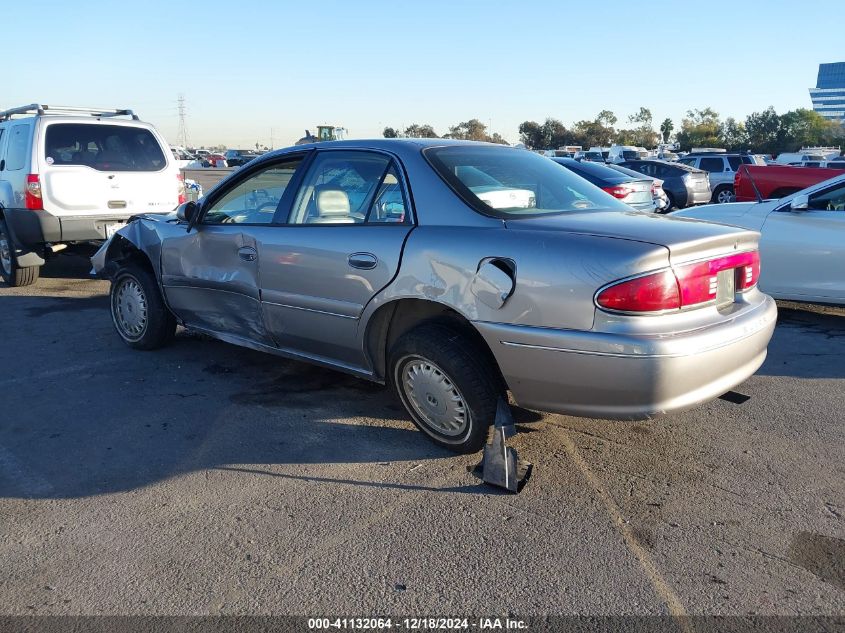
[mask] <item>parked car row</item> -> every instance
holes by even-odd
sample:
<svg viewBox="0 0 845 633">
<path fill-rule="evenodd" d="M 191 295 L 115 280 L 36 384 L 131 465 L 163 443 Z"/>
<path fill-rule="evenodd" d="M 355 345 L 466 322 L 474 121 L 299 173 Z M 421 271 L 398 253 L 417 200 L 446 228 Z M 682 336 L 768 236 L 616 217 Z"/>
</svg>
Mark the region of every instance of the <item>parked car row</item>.
<svg viewBox="0 0 845 633">
<path fill-rule="evenodd" d="M 662 189 L 662 181 L 636 172 L 620 169 L 616 166 L 605 165 L 589 162 L 580 162 L 571 158 L 553 158 L 552 160 L 606 192 L 636 210 L 651 212 L 663 211 L 668 205 L 668 199 Z"/>
</svg>

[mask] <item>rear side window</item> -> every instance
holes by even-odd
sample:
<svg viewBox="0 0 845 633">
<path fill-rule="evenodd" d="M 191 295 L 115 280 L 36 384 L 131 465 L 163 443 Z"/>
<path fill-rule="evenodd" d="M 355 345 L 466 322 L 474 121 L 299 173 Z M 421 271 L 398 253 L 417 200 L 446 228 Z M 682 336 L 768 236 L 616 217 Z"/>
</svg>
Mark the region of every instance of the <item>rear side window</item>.
<svg viewBox="0 0 845 633">
<path fill-rule="evenodd" d="M 112 125 L 55 123 L 47 128 L 45 143 L 45 161 L 51 165 L 73 165 L 86 166 L 99 171 L 132 171 L 151 172 L 163 170 L 167 163 L 162 148 L 152 133 L 144 128 Z"/>
<path fill-rule="evenodd" d="M 410 221 L 406 200 L 397 168 L 390 157 L 379 153 L 359 151 L 326 151 L 318 154 L 310 168 L 297 195 L 288 223 L 324 225 L 406 223 Z M 477 179 L 484 179 L 486 174 L 473 172 L 468 176 Z"/>
<path fill-rule="evenodd" d="M 6 164 L 6 169 L 10 171 L 20 170 L 25 166 L 26 160 L 26 153 L 29 146 L 29 125 L 16 125 L 10 128 L 7 153 Z"/>
<path fill-rule="evenodd" d="M 718 172 L 722 172 L 724 168 L 723 158 L 701 158 L 698 168 L 712 173 Z"/>
</svg>

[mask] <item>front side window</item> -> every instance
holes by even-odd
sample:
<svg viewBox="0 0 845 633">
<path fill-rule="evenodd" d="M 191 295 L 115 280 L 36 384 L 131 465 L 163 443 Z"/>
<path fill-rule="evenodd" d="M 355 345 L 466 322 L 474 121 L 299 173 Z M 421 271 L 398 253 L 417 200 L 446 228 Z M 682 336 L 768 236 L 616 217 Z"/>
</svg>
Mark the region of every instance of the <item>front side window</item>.
<svg viewBox="0 0 845 633">
<path fill-rule="evenodd" d="M 273 164 L 253 173 L 211 204 L 203 219 L 203 224 L 269 224 L 273 222 L 282 201 L 283 195 L 302 161 L 300 157 Z"/>
<path fill-rule="evenodd" d="M 403 223 L 409 221 L 406 204 L 406 199 L 395 163 L 389 156 L 372 152 L 356 151 L 325 151 L 318 154 L 307 174 L 298 193 L 288 223 L 293 224 L 353 224 L 376 223 Z"/>
<path fill-rule="evenodd" d="M 626 205 L 552 161 L 532 152 L 512 148 L 464 145 L 457 146 L 433 147 L 424 150 L 424 155 L 438 173 L 466 203 L 483 214 L 501 218 L 533 216 L 590 210 L 631 210 Z"/>
<path fill-rule="evenodd" d="M 742 159 L 737 156 L 732 156 L 727 158 L 729 164 L 732 170 L 736 171 L 742 163 Z"/>
<path fill-rule="evenodd" d="M 20 170 L 25 166 L 26 160 L 26 153 L 29 146 L 29 125 L 16 125 L 11 128 L 8 142 L 8 146 L 6 162 L 6 169 L 10 171 Z"/>
<path fill-rule="evenodd" d="M 680 163 L 689 166 L 694 167 L 696 159 L 695 158 L 689 159 L 691 158 L 685 158 L 678 161 Z"/>
<path fill-rule="evenodd" d="M 167 163 L 161 146 L 150 130 L 140 127 L 99 124 L 86 124 L 54 123 L 47 128 L 45 140 L 45 161 L 51 165 L 69 165 L 86 166 L 99 171 L 129 171 L 152 172 L 163 170 Z"/>
</svg>

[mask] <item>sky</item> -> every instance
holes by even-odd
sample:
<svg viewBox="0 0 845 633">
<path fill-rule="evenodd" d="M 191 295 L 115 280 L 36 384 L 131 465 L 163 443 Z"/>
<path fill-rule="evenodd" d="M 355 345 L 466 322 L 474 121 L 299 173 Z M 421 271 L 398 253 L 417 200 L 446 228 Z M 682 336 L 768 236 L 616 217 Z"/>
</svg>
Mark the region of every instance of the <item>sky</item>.
<svg viewBox="0 0 845 633">
<path fill-rule="evenodd" d="M 188 142 L 195 146 L 222 144 L 232 147 L 288 146 L 320 123 L 346 127 L 350 138 L 380 137 L 383 128 L 429 123 L 441 134 L 457 123 L 476 117 L 513 143 L 519 140 L 518 125 L 525 120 L 561 119 L 566 125 L 611 109 L 622 123 L 642 105 L 651 109 L 656 126 L 668 116 L 678 128 L 686 110 L 710 106 L 723 117 L 741 118 L 772 105 L 779 112 L 811 106 L 807 88 L 814 86 L 819 63 L 845 61 L 840 39 L 845 7 L 841 0 L 650 1 L 430 0 L 358 0 L 165 2 L 150 0 L 135 4 L 42 0 L 35 11 L 27 2 L 9 3 L 3 9 L 4 82 L 0 95 L 0 110 L 29 103 L 132 108 L 175 144 L 179 130 L 178 97 L 184 94 Z"/>
</svg>

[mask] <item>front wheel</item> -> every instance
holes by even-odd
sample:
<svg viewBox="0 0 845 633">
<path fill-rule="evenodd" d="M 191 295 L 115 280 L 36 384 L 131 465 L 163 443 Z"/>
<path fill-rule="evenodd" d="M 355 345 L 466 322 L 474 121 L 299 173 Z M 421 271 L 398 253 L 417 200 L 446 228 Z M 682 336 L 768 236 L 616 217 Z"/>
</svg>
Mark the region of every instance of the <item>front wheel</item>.
<svg viewBox="0 0 845 633">
<path fill-rule="evenodd" d="M 0 275 L 9 286 L 15 287 L 28 286 L 33 284 L 39 279 L 40 273 L 40 266 L 24 267 L 19 266 L 15 255 L 13 242 L 7 227 L 4 221 L 0 219 Z"/>
<path fill-rule="evenodd" d="M 400 400 L 410 415 L 415 425 L 438 445 L 459 453 L 471 453 L 479 451 L 487 440 L 489 426 L 494 420 L 498 398 L 502 396 L 502 390 L 489 363 L 468 336 L 447 325 L 427 324 L 418 327 L 402 336 L 391 349 L 389 360 L 390 382 Z"/>
<path fill-rule="evenodd" d="M 111 314 L 114 326 L 121 339 L 130 347 L 142 350 L 156 349 L 169 343 L 175 335 L 176 325 L 175 318 L 166 306 L 153 273 L 142 267 L 135 264 L 130 264 L 121 268 L 113 280 L 110 293 Z"/>
</svg>

